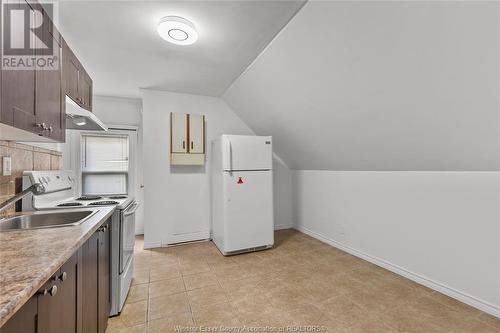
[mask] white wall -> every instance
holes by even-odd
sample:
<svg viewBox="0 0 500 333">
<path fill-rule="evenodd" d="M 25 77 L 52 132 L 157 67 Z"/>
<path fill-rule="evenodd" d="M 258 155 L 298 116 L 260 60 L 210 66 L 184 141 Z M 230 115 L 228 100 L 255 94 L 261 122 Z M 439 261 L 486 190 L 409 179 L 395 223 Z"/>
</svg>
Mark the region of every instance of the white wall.
<svg viewBox="0 0 500 333">
<path fill-rule="evenodd" d="M 115 124 L 120 125 L 141 126 L 142 118 L 142 101 L 139 99 L 121 98 L 117 97 L 99 96 L 94 96 L 93 105 L 93 113 L 102 121 L 107 125 Z"/>
<path fill-rule="evenodd" d="M 135 170 L 135 179 L 134 192 L 132 193 L 138 202 L 143 203 L 143 190 L 141 187 L 143 179 L 142 164 L 143 164 L 142 151 L 142 102 L 138 99 L 134 99 L 100 96 L 94 96 L 93 105 L 93 113 L 102 121 L 107 125 L 130 126 L 134 126 L 138 128 L 137 135 L 137 144 Z M 79 140 L 80 131 L 67 130 L 66 141 L 62 146 L 63 156 L 63 165 L 65 169 L 70 169 L 79 172 L 80 168 L 79 163 L 80 159 Z M 144 234 L 144 209 L 142 204 L 136 212 L 136 234 Z"/>
<path fill-rule="evenodd" d="M 142 89 L 143 98 L 144 152 L 144 173 L 145 231 L 145 247 L 156 247 L 177 242 L 209 237 L 211 219 L 210 198 L 210 142 L 221 134 L 235 134 L 254 135 L 252 131 L 220 98 Z M 170 112 L 205 114 L 206 118 L 206 144 L 207 150 L 205 167 L 177 166 L 171 167 L 169 163 L 170 143 Z M 275 157 L 275 220 L 276 228 L 291 225 L 291 174 L 287 167 L 282 165 Z"/>
<path fill-rule="evenodd" d="M 304 6 L 247 70 L 233 84 L 222 97 L 226 102 L 258 135 L 274 135 L 275 152 L 293 169 L 310 170 L 475 170 L 500 171 L 500 28 L 500 1 L 309 1 Z"/>
<path fill-rule="evenodd" d="M 297 228 L 337 246 L 409 277 L 500 317 L 500 172 L 396 172 L 294 171 L 293 179 L 294 191 L 294 211 Z"/>
</svg>

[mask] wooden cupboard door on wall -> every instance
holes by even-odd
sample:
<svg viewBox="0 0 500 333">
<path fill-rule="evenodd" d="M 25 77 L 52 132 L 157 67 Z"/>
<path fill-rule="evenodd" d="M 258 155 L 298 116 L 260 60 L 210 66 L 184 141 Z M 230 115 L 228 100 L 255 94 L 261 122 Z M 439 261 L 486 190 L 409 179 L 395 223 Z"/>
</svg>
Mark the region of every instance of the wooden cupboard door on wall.
<svg viewBox="0 0 500 333">
<path fill-rule="evenodd" d="M 204 154 L 204 116 L 196 114 L 189 114 L 189 152 L 193 153 Z"/>
<path fill-rule="evenodd" d="M 79 103 L 78 91 L 79 75 L 79 69 L 80 65 L 78 60 L 69 47 L 65 41 L 62 42 L 63 46 L 63 61 L 62 59 L 63 67 L 63 72 L 64 90 L 66 94 L 76 102 Z"/>
<path fill-rule="evenodd" d="M 90 111 L 92 110 L 92 81 L 89 75 L 81 68 L 79 72 L 78 90 L 80 101 L 80 105 L 81 103 L 82 107 Z"/>
<path fill-rule="evenodd" d="M 35 68 L 24 70 L 2 70 L 2 80 L 1 84 L 2 92 L 1 122 L 22 129 L 34 132 L 36 131 L 35 120 Z M 16 2 L 20 9 L 31 8 L 25 1 Z M 33 48 L 27 56 L 35 57 L 35 52 Z M 35 15 L 33 10 L 31 10 L 31 16 L 33 20 Z"/>
<path fill-rule="evenodd" d="M 188 153 L 187 132 L 187 114 L 175 113 L 171 113 L 171 153 Z"/>
<path fill-rule="evenodd" d="M 36 113 L 36 123 L 45 125 L 48 129 L 44 131 L 43 135 L 58 141 L 64 141 L 65 137 L 65 121 L 64 116 L 65 108 L 63 104 L 63 97 L 61 71 L 61 62 L 55 70 L 49 70 L 42 68 L 37 68 L 36 73 L 35 97 Z M 58 54 L 58 58 L 61 59 L 61 50 L 58 38 L 59 34 L 56 32 L 55 28 L 50 25 L 43 26 L 42 34 L 44 35 L 44 40 L 51 38 L 53 41 L 54 54 Z M 44 10 L 43 15 L 43 19 L 50 23 L 49 15 Z"/>
</svg>

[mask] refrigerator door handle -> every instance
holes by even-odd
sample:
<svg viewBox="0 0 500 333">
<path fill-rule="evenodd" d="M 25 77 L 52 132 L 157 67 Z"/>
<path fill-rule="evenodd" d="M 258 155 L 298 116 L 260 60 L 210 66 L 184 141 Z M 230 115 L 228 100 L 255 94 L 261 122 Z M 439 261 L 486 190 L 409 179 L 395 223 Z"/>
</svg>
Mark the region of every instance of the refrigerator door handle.
<svg viewBox="0 0 500 333">
<path fill-rule="evenodd" d="M 228 141 L 229 145 L 229 163 L 230 171 L 232 171 L 233 170 L 232 163 L 233 158 L 231 141 Z"/>
<path fill-rule="evenodd" d="M 224 168 L 228 167 L 228 170 L 226 171 L 232 171 L 232 149 L 231 142 L 228 138 L 227 140 L 227 142 L 225 145 L 226 155 L 228 158 L 229 165 L 225 166 L 224 167 Z"/>
</svg>

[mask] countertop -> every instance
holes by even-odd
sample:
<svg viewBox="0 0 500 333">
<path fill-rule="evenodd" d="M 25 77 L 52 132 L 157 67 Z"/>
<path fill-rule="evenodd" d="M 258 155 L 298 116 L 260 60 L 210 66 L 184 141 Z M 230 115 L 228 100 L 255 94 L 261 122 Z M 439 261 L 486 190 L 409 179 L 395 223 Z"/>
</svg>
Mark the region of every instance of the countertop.
<svg viewBox="0 0 500 333">
<path fill-rule="evenodd" d="M 115 207 L 100 207 L 91 209 L 98 212 L 80 225 L 30 230 L 0 231 L 0 327 L 41 288 L 44 283 L 58 270 L 113 213 Z"/>
</svg>

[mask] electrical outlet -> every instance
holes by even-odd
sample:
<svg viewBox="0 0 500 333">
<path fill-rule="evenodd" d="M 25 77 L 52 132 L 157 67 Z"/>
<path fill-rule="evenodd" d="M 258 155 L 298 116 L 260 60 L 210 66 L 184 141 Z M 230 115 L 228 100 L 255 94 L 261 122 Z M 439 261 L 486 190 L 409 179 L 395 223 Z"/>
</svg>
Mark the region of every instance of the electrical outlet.
<svg viewBox="0 0 500 333">
<path fill-rule="evenodd" d="M 11 174 L 12 168 L 11 157 L 7 156 L 5 157 L 3 157 L 3 176 L 10 176 Z"/>
</svg>

